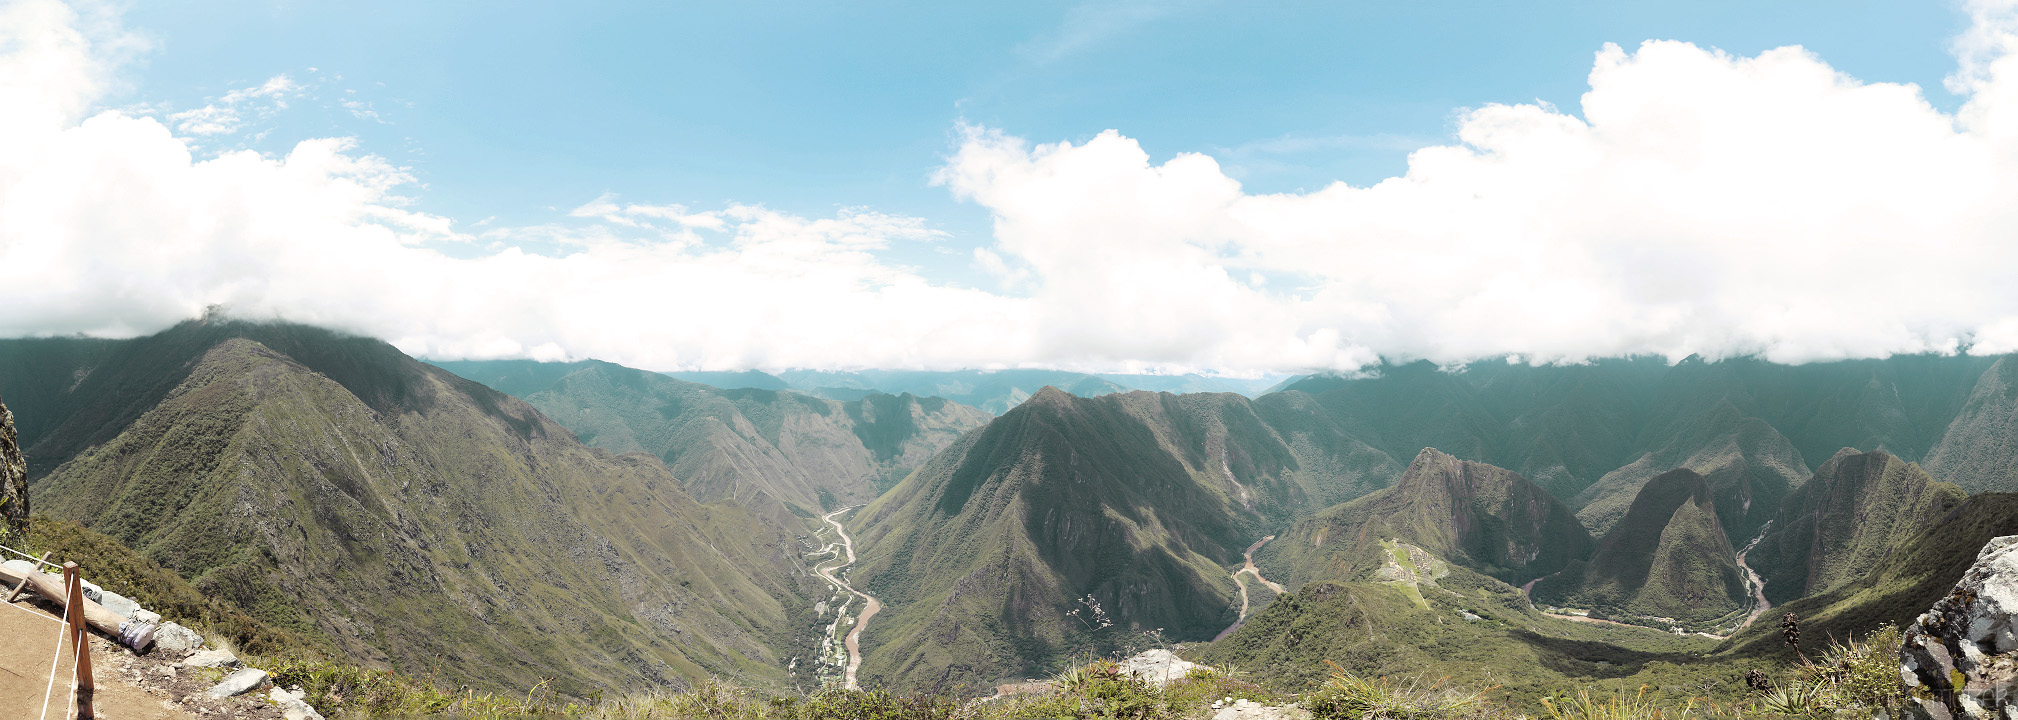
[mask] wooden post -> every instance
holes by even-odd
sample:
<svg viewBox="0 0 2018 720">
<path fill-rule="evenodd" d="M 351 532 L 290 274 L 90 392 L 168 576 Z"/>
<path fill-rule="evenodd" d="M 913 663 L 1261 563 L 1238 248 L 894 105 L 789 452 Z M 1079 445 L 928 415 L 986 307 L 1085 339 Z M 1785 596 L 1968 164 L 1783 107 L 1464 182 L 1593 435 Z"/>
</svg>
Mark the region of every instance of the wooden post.
<svg viewBox="0 0 2018 720">
<path fill-rule="evenodd" d="M 22 580 L 16 585 L 6 599 L 6 603 L 12 603 L 19 599 L 21 595 L 28 586 L 28 576 L 24 576 Z M 36 560 L 34 571 L 39 573 L 41 567 L 46 561 L 50 553 L 45 551 L 40 558 Z"/>
<path fill-rule="evenodd" d="M 92 706 L 94 679 L 89 651 L 89 633 L 85 619 L 84 597 L 81 591 L 81 576 L 77 565 L 73 562 L 67 562 L 63 565 L 65 585 L 65 604 L 69 627 L 69 634 L 75 659 L 77 713 L 75 717 L 81 720 L 95 717 Z"/>
</svg>

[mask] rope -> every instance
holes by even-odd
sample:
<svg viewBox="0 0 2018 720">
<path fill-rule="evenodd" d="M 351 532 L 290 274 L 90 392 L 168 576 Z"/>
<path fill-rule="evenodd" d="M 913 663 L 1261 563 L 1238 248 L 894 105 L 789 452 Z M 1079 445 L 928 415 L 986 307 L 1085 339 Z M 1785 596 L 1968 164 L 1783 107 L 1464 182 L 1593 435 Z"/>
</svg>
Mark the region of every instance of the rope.
<svg viewBox="0 0 2018 720">
<path fill-rule="evenodd" d="M 54 617 L 25 608 L 13 603 L 4 603 L 8 606 L 42 619 L 53 621 L 62 622 L 62 621 Z"/>
<path fill-rule="evenodd" d="M 35 562 L 38 566 L 61 567 L 54 563 L 50 563 L 44 559 L 4 545 L 0 545 L 0 550 L 4 550 L 15 554 Z"/>
<path fill-rule="evenodd" d="M 60 659 L 63 642 L 63 632 L 68 630 L 68 615 L 70 603 L 66 602 L 63 621 L 63 626 L 59 628 L 59 633 L 57 637 L 56 648 L 52 661 L 52 665 L 48 685 L 45 691 L 45 700 L 40 717 L 45 720 L 49 702 L 60 663 Z M 73 684 L 75 677 L 75 668 L 73 664 Z"/>
</svg>

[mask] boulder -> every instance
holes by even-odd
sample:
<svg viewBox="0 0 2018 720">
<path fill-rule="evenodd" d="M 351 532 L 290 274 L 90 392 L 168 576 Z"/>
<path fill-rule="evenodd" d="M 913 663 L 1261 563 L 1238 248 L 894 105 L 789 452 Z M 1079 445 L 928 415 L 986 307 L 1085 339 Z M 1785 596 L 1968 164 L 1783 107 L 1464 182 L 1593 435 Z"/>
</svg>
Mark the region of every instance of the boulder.
<svg viewBox="0 0 2018 720">
<path fill-rule="evenodd" d="M 1939 600 L 1908 627 L 1902 641 L 1900 676 L 1919 716 L 1940 719 L 2018 717 L 2018 535 L 1992 538 L 1948 595 Z"/>
<path fill-rule="evenodd" d="M 292 691 L 286 690 L 276 687 L 270 691 L 268 696 L 271 701 L 282 710 L 285 720 L 325 720 L 321 715 L 303 700 L 303 693 L 298 688 Z"/>
<path fill-rule="evenodd" d="M 0 565 L 9 569 L 20 573 L 35 572 L 38 570 L 36 564 L 28 560 L 16 559 L 10 559 L 0 563 Z"/>
<path fill-rule="evenodd" d="M 142 608 L 134 601 L 114 592 L 101 590 L 98 597 L 92 599 L 108 610 L 126 618 L 133 618 Z M 86 592 L 87 597 L 91 593 Z"/>
<path fill-rule="evenodd" d="M 194 653 L 179 664 L 184 667 L 213 668 L 236 667 L 240 665 L 240 660 L 227 650 L 208 650 Z"/>
<path fill-rule="evenodd" d="M 162 617 L 158 614 L 143 608 L 138 610 L 131 616 L 133 620 L 154 624 L 160 624 Z"/>
<path fill-rule="evenodd" d="M 1165 649 L 1152 649 L 1131 657 L 1120 662 L 1121 669 L 1152 685 L 1159 687 L 1167 685 L 1171 682 L 1186 677 L 1192 670 L 1201 666 L 1180 658 L 1172 651 Z"/>
<path fill-rule="evenodd" d="M 187 652 L 195 650 L 202 646 L 203 642 L 201 635 L 178 624 L 171 622 L 162 625 L 157 629 L 154 640 L 155 647 L 163 650 L 179 652 Z"/>
<path fill-rule="evenodd" d="M 257 688 L 267 680 L 268 674 L 263 670 L 252 668 L 246 668 L 230 674 L 222 681 L 205 692 L 204 696 L 211 699 L 221 699 L 239 695 Z"/>
</svg>

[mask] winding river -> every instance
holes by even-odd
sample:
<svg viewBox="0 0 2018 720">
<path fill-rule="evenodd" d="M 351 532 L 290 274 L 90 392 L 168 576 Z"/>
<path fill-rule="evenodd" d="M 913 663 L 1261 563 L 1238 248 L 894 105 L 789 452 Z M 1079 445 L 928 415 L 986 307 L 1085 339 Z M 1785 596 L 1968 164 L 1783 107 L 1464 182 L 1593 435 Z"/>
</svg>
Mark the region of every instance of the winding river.
<svg viewBox="0 0 2018 720">
<path fill-rule="evenodd" d="M 851 506 L 827 514 L 823 518 L 837 533 L 844 560 L 832 566 L 816 566 L 816 572 L 835 588 L 860 598 L 864 601 L 864 606 L 854 625 L 845 638 L 845 646 L 848 657 L 843 676 L 844 688 L 859 691 L 858 671 L 862 661 L 862 656 L 859 645 L 861 633 L 871 618 L 881 610 L 881 602 L 874 597 L 855 589 L 838 576 L 841 571 L 857 561 L 851 538 L 836 516 L 861 506 Z"/>
<path fill-rule="evenodd" d="M 1271 535 L 1262 538 L 1248 547 L 1244 553 L 1244 563 L 1242 568 L 1230 575 L 1239 589 L 1241 604 L 1239 614 L 1235 623 L 1217 635 L 1214 640 L 1224 637 L 1240 627 L 1250 613 L 1250 603 L 1248 587 L 1242 576 L 1250 574 L 1258 581 L 1279 595 L 1286 593 L 1285 587 L 1264 577 L 1252 560 L 1252 556 L 1260 547 L 1273 540 L 1277 536 Z"/>
</svg>

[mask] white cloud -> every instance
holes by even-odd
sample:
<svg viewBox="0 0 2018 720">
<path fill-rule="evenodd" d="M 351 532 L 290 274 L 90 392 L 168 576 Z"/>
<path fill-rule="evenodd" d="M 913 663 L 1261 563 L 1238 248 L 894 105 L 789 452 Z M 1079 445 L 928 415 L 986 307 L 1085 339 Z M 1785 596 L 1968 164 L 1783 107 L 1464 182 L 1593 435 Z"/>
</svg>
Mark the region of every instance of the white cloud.
<svg viewBox="0 0 2018 720">
<path fill-rule="evenodd" d="M 151 332 L 219 303 L 246 317 L 281 317 L 379 335 L 411 351 L 442 356 L 598 357 L 651 368 L 1048 366 L 1244 370 L 1358 367 L 1382 354 L 1456 361 L 1512 355 L 1543 361 L 1638 352 L 1764 353 L 1785 361 L 1882 354 L 1969 345 L 1981 351 L 2018 349 L 2018 203 L 2018 133 L 2014 25 L 2009 5 L 1972 5 L 1979 26 L 1957 42 L 1957 83 L 1969 100 L 1954 116 L 1932 109 L 1912 86 L 1858 83 L 1796 47 L 1742 59 L 1671 41 L 1599 52 L 1578 116 L 1540 105 L 1485 106 L 1463 116 L 1457 144 L 1414 151 L 1407 174 L 1366 188 L 1337 185 L 1303 194 L 1249 194 L 1210 157 L 1190 153 L 1156 165 L 1135 142 L 1113 131 L 1084 144 L 1035 145 L 996 131 L 971 130 L 939 176 L 949 189 L 995 214 L 995 241 L 972 252 L 975 266 L 1004 279 L 999 292 L 945 286 L 880 258 L 891 247 L 941 238 L 924 220 L 853 209 L 814 219 L 743 204 L 707 210 L 599 196 L 545 225 L 461 230 L 450 219 L 410 210 L 408 172 L 341 139 L 305 140 L 282 157 L 240 151 L 193 157 L 196 115 L 172 123 L 94 107 L 135 42 L 116 28 L 51 0 L 23 0 L 0 9 L 0 245 L 0 335 Z M 252 112 L 303 92 L 282 75 L 211 102 Z"/>
<path fill-rule="evenodd" d="M 1337 184 L 1309 194 L 1248 195 L 1209 157 L 1188 154 L 1154 165 L 1135 141 L 1111 131 L 1081 145 L 1038 145 L 991 131 L 973 130 L 939 178 L 952 189 L 994 212 L 998 252 L 1033 267 L 1046 337 L 1097 349 L 1102 357 L 1154 357 L 1192 348 L 1187 361 L 1213 366 L 1323 365 L 1381 353 L 1453 362 L 1512 354 L 1548 361 L 1632 353 L 1762 354 L 1791 361 L 1935 351 L 1975 342 L 1984 350 L 2008 348 L 2018 295 L 2010 270 L 2018 265 L 2018 162 L 2011 123 L 1996 121 L 2018 105 L 2018 66 L 2011 60 L 2013 16 L 2006 7 L 1977 6 L 1977 30 L 1961 74 L 1972 98 L 1958 118 L 1936 111 L 1913 86 L 1858 83 L 1797 47 L 1743 59 L 1677 42 L 1648 42 L 1632 54 L 1611 45 L 1598 54 L 1579 117 L 1538 105 L 1486 106 L 1464 115 L 1457 144 L 1414 151 L 1407 175 L 1360 188 Z M 1226 276 L 1256 270 L 1298 278 L 1297 290 L 1231 282 Z"/>
<path fill-rule="evenodd" d="M 285 74 L 277 75 L 258 85 L 233 90 L 201 107 L 170 114 L 169 119 L 179 131 L 190 135 L 205 136 L 234 134 L 247 126 L 246 113 L 260 119 L 269 118 L 287 107 L 287 99 L 301 94 L 304 88 Z M 370 113 L 371 119 L 377 119 L 376 113 Z M 348 109 L 353 103 L 344 103 Z"/>
</svg>

